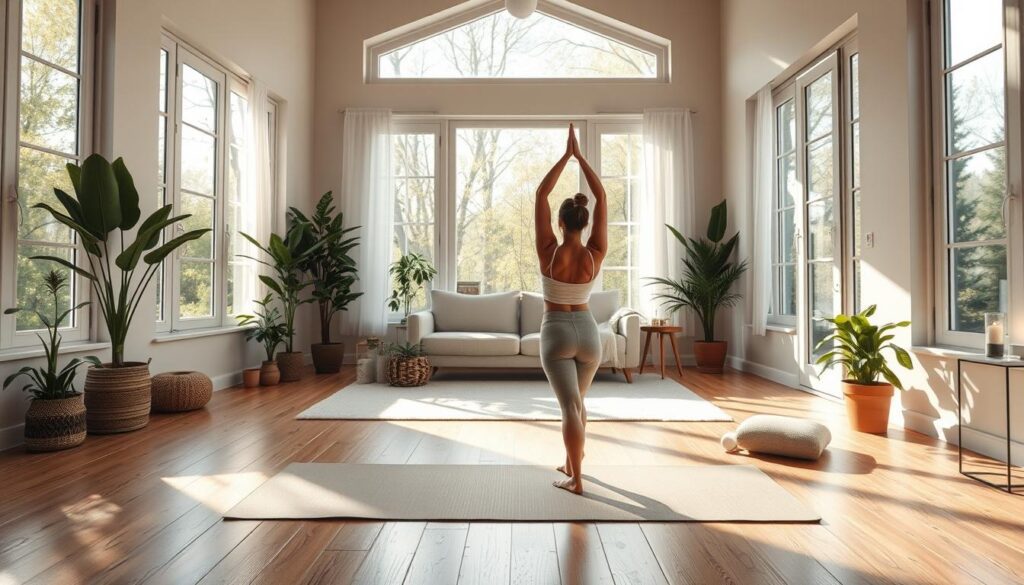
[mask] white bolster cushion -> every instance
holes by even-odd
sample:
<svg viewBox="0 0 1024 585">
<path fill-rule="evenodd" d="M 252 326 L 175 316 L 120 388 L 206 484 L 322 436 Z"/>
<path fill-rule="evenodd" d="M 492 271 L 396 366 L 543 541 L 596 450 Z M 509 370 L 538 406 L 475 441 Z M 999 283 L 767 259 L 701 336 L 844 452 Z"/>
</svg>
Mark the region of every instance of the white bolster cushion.
<svg viewBox="0 0 1024 585">
<path fill-rule="evenodd" d="M 831 442 L 831 433 L 825 425 L 811 420 L 775 415 L 762 415 L 753 415 L 741 423 L 735 432 L 726 433 L 721 440 L 723 446 L 729 453 L 742 449 L 753 452 L 810 460 L 817 460 Z"/>
</svg>

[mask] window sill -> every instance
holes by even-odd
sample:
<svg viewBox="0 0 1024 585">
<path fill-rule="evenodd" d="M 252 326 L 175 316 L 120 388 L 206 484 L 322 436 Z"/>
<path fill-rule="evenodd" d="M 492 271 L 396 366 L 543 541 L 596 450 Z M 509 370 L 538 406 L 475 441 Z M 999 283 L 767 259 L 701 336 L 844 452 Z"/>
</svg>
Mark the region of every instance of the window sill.
<svg viewBox="0 0 1024 585">
<path fill-rule="evenodd" d="M 181 330 L 160 334 L 154 337 L 152 341 L 155 343 L 163 343 L 214 336 L 237 333 L 246 331 L 249 327 L 234 325 L 236 326 L 228 326 L 187 330 Z"/>
<path fill-rule="evenodd" d="M 768 323 L 766 326 L 766 331 L 788 335 L 796 335 L 798 329 L 794 326 Z M 748 323 L 745 327 L 752 329 L 753 325 Z"/>
<path fill-rule="evenodd" d="M 911 347 L 911 351 L 917 355 L 946 358 L 977 357 L 983 353 L 980 349 L 952 346 L 946 346 L 938 345 L 936 346 L 915 346 Z"/>
<path fill-rule="evenodd" d="M 26 347 L 22 348 L 13 348 L 0 351 L 0 362 L 7 362 L 46 356 L 45 351 L 40 347 Z M 100 351 L 109 349 L 111 346 L 109 342 L 78 342 L 76 343 L 62 344 L 60 350 L 60 355 Z"/>
</svg>

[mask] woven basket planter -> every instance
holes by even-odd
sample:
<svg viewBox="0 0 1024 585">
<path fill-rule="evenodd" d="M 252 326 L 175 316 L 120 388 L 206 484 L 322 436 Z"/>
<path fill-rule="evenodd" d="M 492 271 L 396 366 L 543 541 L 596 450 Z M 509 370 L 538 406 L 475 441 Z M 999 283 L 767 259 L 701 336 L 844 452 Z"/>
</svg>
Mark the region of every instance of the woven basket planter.
<svg viewBox="0 0 1024 585">
<path fill-rule="evenodd" d="M 151 380 L 148 363 L 130 362 L 123 367 L 116 368 L 107 363 L 100 367 L 90 367 L 87 371 L 84 391 L 87 416 L 88 432 L 92 434 L 107 434 L 133 431 L 144 427 L 148 424 L 151 405 Z"/>
<path fill-rule="evenodd" d="M 305 366 L 304 359 L 304 354 L 301 352 L 278 352 L 275 357 L 280 371 L 280 382 L 290 382 L 300 380 Z"/>
<path fill-rule="evenodd" d="M 180 371 L 163 373 L 154 376 L 152 380 L 152 411 L 157 412 L 181 412 L 194 410 L 202 408 L 208 403 L 212 396 L 213 388 L 212 382 L 209 377 L 200 372 L 190 371 Z"/>
<path fill-rule="evenodd" d="M 391 386 L 407 387 L 420 386 L 427 384 L 430 378 L 431 370 L 429 359 L 425 356 L 417 357 L 403 357 L 395 356 L 390 358 L 388 365 L 388 379 Z"/>
<path fill-rule="evenodd" d="M 78 446 L 85 440 L 87 426 L 85 405 L 83 395 L 79 394 L 68 398 L 43 400 L 39 399 L 32 400 L 25 417 L 24 437 L 26 450 L 36 452 L 43 452 L 60 450 Z"/>
</svg>

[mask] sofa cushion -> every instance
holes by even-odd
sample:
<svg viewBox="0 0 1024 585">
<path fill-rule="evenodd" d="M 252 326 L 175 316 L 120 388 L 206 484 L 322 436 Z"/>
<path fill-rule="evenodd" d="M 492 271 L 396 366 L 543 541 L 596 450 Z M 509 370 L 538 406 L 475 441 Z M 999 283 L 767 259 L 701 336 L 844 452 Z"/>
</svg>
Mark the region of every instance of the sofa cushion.
<svg viewBox="0 0 1024 585">
<path fill-rule="evenodd" d="M 528 356 L 539 356 L 540 348 L 540 332 L 526 334 L 521 338 L 520 345 L 520 354 Z"/>
<path fill-rule="evenodd" d="M 435 332 L 493 332 L 511 334 L 517 334 L 519 330 L 519 320 L 518 315 L 519 295 L 518 291 L 481 295 L 467 295 L 444 291 L 432 290 L 431 295 L 431 309 L 435 322 Z"/>
<path fill-rule="evenodd" d="M 520 337 L 513 333 L 461 332 L 436 332 L 426 335 L 422 340 L 422 346 L 427 355 L 464 356 L 508 356 L 520 354 Z"/>
<path fill-rule="evenodd" d="M 520 307 L 520 334 L 524 336 L 532 334 L 539 333 L 544 311 L 544 303 L 542 295 L 538 293 L 528 292 L 523 292 Z"/>
<path fill-rule="evenodd" d="M 592 293 L 589 302 L 590 309 L 597 323 L 603 323 L 608 322 L 619 307 L 619 290 L 610 290 L 608 291 L 598 291 Z"/>
</svg>

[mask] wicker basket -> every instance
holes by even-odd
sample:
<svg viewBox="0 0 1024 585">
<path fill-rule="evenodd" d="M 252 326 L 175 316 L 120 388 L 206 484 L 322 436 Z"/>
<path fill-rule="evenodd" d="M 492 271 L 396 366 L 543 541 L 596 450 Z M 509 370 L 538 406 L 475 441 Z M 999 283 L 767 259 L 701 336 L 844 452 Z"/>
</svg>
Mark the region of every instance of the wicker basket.
<svg viewBox="0 0 1024 585">
<path fill-rule="evenodd" d="M 428 358 L 424 356 L 418 357 L 410 357 L 392 356 L 388 363 L 388 372 L 389 384 L 393 386 L 406 387 L 421 386 L 428 383 L 431 373 L 431 366 Z"/>
<path fill-rule="evenodd" d="M 106 434 L 132 431 L 143 428 L 148 424 L 151 405 L 151 379 L 147 363 L 129 362 L 123 367 L 113 367 L 109 364 L 99 367 L 90 367 L 87 371 L 84 391 L 88 425 L 88 432 L 92 434 Z"/>
<path fill-rule="evenodd" d="M 200 372 L 190 371 L 181 371 L 162 373 L 154 376 L 152 380 L 152 409 L 156 412 L 181 412 L 199 409 L 205 406 L 212 397 L 213 387 L 212 382 L 209 377 Z"/>
<path fill-rule="evenodd" d="M 40 452 L 62 450 L 80 445 L 86 439 L 86 412 L 83 395 L 79 394 L 67 398 L 46 400 L 38 399 L 32 401 L 25 417 L 24 435 L 26 450 Z"/>
</svg>

